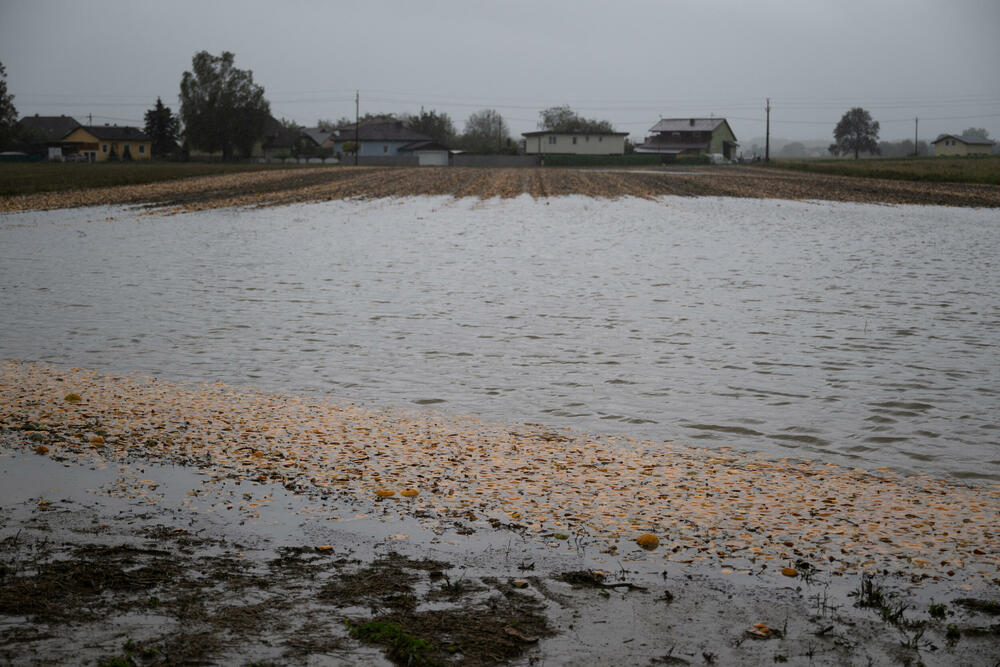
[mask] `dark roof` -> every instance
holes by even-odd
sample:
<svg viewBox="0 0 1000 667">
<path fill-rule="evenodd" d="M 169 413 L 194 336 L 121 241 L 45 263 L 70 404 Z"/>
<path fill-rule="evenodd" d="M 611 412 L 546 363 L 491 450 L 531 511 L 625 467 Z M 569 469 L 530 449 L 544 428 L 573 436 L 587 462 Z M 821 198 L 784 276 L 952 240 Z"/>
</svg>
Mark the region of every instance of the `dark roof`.
<svg viewBox="0 0 1000 667">
<path fill-rule="evenodd" d="M 714 131 L 721 123 L 726 122 L 724 118 L 672 118 L 670 119 L 662 119 L 650 129 L 650 132 L 701 131 Z"/>
<path fill-rule="evenodd" d="M 100 140 L 117 141 L 150 141 L 150 138 L 142 131 L 137 128 L 126 126 L 106 126 L 80 126 L 84 129 Z"/>
<path fill-rule="evenodd" d="M 332 137 L 333 133 L 322 130 L 318 127 L 314 128 L 304 128 L 301 133 L 306 136 L 319 146 Z"/>
<path fill-rule="evenodd" d="M 950 138 L 960 141 L 966 144 L 983 145 L 993 145 L 993 141 L 976 136 L 946 134 L 942 134 L 935 140 L 931 143 L 935 144 L 945 139 Z"/>
<path fill-rule="evenodd" d="M 53 141 L 61 139 L 82 125 L 73 118 L 65 116 L 43 116 L 35 115 L 33 116 L 26 116 L 19 121 L 21 125 L 34 131 L 46 140 Z"/>
<path fill-rule="evenodd" d="M 357 138 L 361 141 L 404 141 L 409 142 L 430 141 L 431 137 L 415 131 L 406 126 L 402 121 L 397 120 L 375 121 L 359 125 Z M 355 126 L 338 127 L 339 136 L 336 136 L 336 141 L 353 141 L 355 137 Z"/>
<path fill-rule="evenodd" d="M 292 148 L 301 134 L 298 130 L 286 127 L 279 121 L 270 115 L 265 125 L 263 141 L 263 147 L 270 149 Z"/>
<path fill-rule="evenodd" d="M 546 135 L 575 135 L 582 136 L 586 135 L 593 136 L 627 136 L 629 132 L 619 132 L 587 131 L 583 130 L 577 131 L 565 131 L 543 130 L 527 132 L 521 134 L 526 137 Z"/>
</svg>

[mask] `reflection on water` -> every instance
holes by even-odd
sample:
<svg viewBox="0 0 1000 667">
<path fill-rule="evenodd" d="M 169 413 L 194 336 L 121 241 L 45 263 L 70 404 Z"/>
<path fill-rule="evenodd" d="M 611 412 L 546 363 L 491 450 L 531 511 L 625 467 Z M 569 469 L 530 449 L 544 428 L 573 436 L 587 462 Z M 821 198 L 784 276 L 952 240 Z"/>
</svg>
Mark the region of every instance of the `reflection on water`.
<svg viewBox="0 0 1000 667">
<path fill-rule="evenodd" d="M 1000 271 L 1000 231 L 996 211 L 717 199 L 593 200 L 582 197 L 537 200 L 485 201 L 438 198 L 342 202 L 250 211 L 216 211 L 168 217 L 142 216 L 120 208 L 11 214 L 0 217 L 0 356 L 183 379 L 252 383 L 269 389 L 322 392 L 379 404 L 425 405 L 434 409 L 715 446 L 721 445 L 861 466 L 1000 480 Z"/>
</svg>

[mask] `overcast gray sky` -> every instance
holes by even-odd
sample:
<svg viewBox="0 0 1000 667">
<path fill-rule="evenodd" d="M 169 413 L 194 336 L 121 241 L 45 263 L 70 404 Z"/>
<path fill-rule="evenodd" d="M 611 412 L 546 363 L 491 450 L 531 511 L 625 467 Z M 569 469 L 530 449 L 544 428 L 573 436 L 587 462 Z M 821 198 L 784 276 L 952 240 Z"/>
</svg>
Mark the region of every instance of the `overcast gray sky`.
<svg viewBox="0 0 1000 667">
<path fill-rule="evenodd" d="M 764 98 L 772 98 L 772 135 L 791 139 L 830 138 L 837 119 L 851 106 L 864 106 L 882 126 L 882 139 L 912 138 L 916 116 L 924 139 L 974 126 L 987 128 L 994 139 L 1000 136 L 1000 0 L 729 0 L 509 1 L 441 0 L 334 2 L 231 0 L 0 0 L 0 60 L 7 68 L 9 91 L 20 114 L 71 115 L 84 122 L 142 125 L 143 116 L 159 96 L 177 112 L 179 82 L 196 51 L 233 51 L 238 67 L 252 70 L 256 82 L 264 86 L 274 114 L 306 125 L 354 114 L 354 90 L 360 90 L 362 112 L 417 112 L 422 107 L 449 113 L 460 131 L 468 114 L 485 107 L 499 109 L 515 134 L 535 129 L 540 108 L 567 103 L 584 116 L 606 119 L 638 141 L 660 117 L 726 116 L 741 141 L 764 134 Z"/>
</svg>

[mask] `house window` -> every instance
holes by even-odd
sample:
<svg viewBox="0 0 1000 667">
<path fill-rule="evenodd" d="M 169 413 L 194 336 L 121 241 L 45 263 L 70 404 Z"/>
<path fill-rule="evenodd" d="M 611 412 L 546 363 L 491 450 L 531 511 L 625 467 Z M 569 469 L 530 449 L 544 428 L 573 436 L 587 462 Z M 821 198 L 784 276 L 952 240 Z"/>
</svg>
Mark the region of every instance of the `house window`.
<svg viewBox="0 0 1000 667">
<path fill-rule="evenodd" d="M 145 154 L 145 145 L 143 144 L 139 144 L 138 148 L 138 152 L 140 155 Z"/>
<path fill-rule="evenodd" d="M 577 144 L 577 139 L 579 139 L 575 136 L 573 136 L 572 139 L 572 144 Z"/>
<path fill-rule="evenodd" d="M 554 136 L 550 135 L 548 138 L 548 143 L 553 145 L 556 144 L 556 139 L 558 139 Z"/>
<path fill-rule="evenodd" d="M 383 145 L 383 153 L 387 153 L 388 151 L 388 147 L 387 145 Z"/>
<path fill-rule="evenodd" d="M 106 144 L 102 144 L 102 152 L 104 153 L 108 153 L 108 145 Z"/>
</svg>

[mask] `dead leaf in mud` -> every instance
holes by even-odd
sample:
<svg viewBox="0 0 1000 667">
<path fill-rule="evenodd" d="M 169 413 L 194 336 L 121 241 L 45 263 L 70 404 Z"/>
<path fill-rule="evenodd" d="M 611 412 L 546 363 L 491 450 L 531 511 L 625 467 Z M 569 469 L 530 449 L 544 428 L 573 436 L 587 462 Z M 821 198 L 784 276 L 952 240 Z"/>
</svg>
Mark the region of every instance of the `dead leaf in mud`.
<svg viewBox="0 0 1000 667">
<path fill-rule="evenodd" d="M 319 545 L 314 548 L 318 551 L 324 552 L 325 551 L 331 551 L 332 549 L 332 545 Z"/>
<path fill-rule="evenodd" d="M 70 393 L 65 396 L 64 401 L 71 403 L 79 403 L 82 399 L 80 395 L 76 393 Z"/>
<path fill-rule="evenodd" d="M 34 453 L 41 455 L 48 454 L 49 448 L 44 445 L 37 445 L 34 449 Z"/>
<path fill-rule="evenodd" d="M 395 491 L 388 489 L 377 489 L 375 492 L 378 497 L 383 498 L 391 497 L 395 495 Z"/>
<path fill-rule="evenodd" d="M 656 549 L 659 545 L 659 539 L 654 535 L 648 533 L 642 535 L 636 539 L 636 543 L 641 547 L 648 550 Z"/>
<path fill-rule="evenodd" d="M 773 629 L 768 626 L 764 623 L 756 623 L 754 626 L 746 631 L 747 636 L 756 639 L 766 639 L 779 638 L 783 635 L 779 630 Z"/>
<path fill-rule="evenodd" d="M 401 492 L 401 496 L 409 498 L 415 497 L 419 495 L 419 490 L 415 489 L 406 489 Z"/>
<path fill-rule="evenodd" d="M 794 577 L 798 576 L 798 571 L 794 568 L 788 567 L 784 567 L 781 571 L 782 574 L 787 577 Z"/>
</svg>

